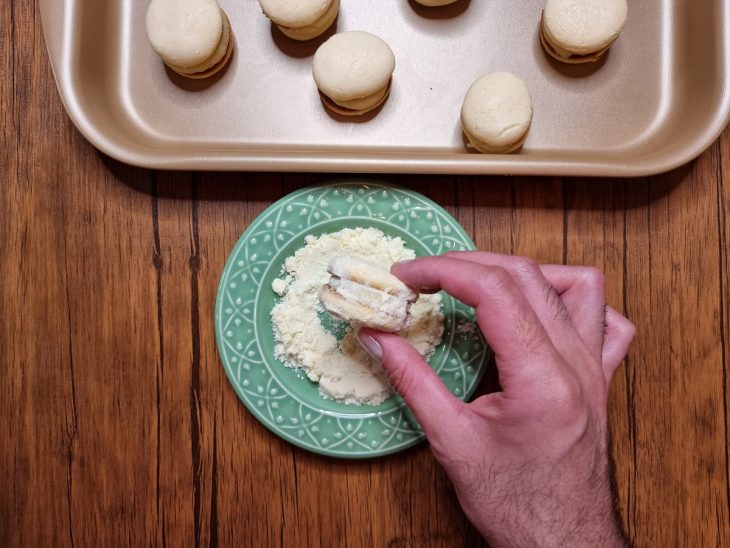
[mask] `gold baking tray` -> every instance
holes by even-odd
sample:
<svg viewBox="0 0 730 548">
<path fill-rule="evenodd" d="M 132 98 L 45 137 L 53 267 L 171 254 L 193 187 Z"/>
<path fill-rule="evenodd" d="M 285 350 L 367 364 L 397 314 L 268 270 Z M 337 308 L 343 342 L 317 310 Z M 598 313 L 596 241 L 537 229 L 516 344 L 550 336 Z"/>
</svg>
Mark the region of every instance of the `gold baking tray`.
<svg viewBox="0 0 730 548">
<path fill-rule="evenodd" d="M 408 0 L 343 0 L 336 30 L 371 30 L 390 44 L 398 59 L 390 98 L 377 113 L 356 121 L 331 115 L 323 109 L 311 75 L 311 58 L 321 40 L 298 44 L 281 35 L 262 15 L 257 0 L 219 0 L 231 21 L 237 47 L 227 71 L 208 81 L 188 81 L 166 70 L 147 42 L 144 27 L 147 0 L 39 0 L 45 36 L 60 95 L 73 122 L 89 141 L 106 154 L 133 165 L 160 168 L 259 171 L 316 171 L 343 172 L 640 176 L 666 171 L 693 159 L 715 140 L 730 117 L 728 69 L 730 65 L 730 0 L 630 0 L 629 20 L 619 40 L 601 62 L 588 66 L 561 65 L 548 57 L 541 48 L 538 32 L 543 0 L 463 0 L 444 8 L 423 8 Z M 467 88 L 481 73 L 505 69 L 523 77 L 532 92 L 535 112 L 533 126 L 524 148 L 515 155 L 482 155 L 466 150 L 459 123 L 460 106 Z"/>
</svg>

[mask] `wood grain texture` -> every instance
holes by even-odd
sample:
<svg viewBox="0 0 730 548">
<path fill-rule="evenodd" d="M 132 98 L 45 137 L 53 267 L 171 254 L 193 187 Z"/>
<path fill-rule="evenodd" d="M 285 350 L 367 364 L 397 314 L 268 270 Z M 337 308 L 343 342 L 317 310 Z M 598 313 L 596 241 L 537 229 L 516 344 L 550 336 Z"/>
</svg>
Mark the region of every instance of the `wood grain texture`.
<svg viewBox="0 0 730 548">
<path fill-rule="evenodd" d="M 55 90 L 34 2 L 0 2 L 0 173 L 0 372 L 0 546 L 236 545 L 241 546 L 479 546 L 484 544 L 461 513 L 451 486 L 425 444 L 395 456 L 365 462 L 342 462 L 303 452 L 272 435 L 245 411 L 228 383 L 218 360 L 213 329 L 213 305 L 218 278 L 230 248 L 259 212 L 288 191 L 335 176 L 305 175 L 153 172 L 123 165 L 96 152 L 70 124 Z M 640 335 L 612 385 L 609 409 L 619 508 L 629 534 L 638 546 L 730 546 L 730 469 L 728 459 L 728 371 L 730 356 L 730 222 L 730 131 L 699 159 L 669 174 L 638 180 L 578 180 L 494 177 L 387 177 L 443 203 L 483 249 L 531 256 L 543 262 L 596 265 L 606 273 L 608 301 L 636 322 Z M 493 374 L 483 386 L 494 386 Z"/>
</svg>

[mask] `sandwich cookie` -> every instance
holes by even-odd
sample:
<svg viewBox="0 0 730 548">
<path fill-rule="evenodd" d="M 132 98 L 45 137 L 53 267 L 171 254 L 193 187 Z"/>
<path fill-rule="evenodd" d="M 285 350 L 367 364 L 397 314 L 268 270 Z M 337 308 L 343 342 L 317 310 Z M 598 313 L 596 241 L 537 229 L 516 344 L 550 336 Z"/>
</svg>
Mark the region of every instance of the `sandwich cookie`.
<svg viewBox="0 0 730 548">
<path fill-rule="evenodd" d="M 322 100 L 326 107 L 336 113 L 348 116 L 360 115 L 379 107 L 389 96 L 392 75 L 395 68 L 395 57 L 390 47 L 380 38 L 370 33 L 359 31 L 350 31 L 333 35 L 316 50 L 313 62 L 313 76 Z"/>
<path fill-rule="evenodd" d="M 543 13 L 540 28 L 540 36 L 543 46 L 549 55 L 564 63 L 577 64 L 597 61 L 608 50 L 618 37 L 627 19 L 628 7 L 626 0 L 547 0 Z"/>
<path fill-rule="evenodd" d="M 399 332 L 407 329 L 410 323 L 410 307 L 418 298 L 419 294 L 387 271 L 359 258 L 339 256 L 333 259 L 328 267 L 328 272 L 332 275 L 328 283 L 320 291 L 319 298 L 322 305 L 333 316 L 360 326 L 365 326 L 388 332 Z"/>
<path fill-rule="evenodd" d="M 200 79 L 209 77 L 221 70 L 228 63 L 233 51 L 233 39 L 230 23 L 226 15 L 214 0 L 151 0 L 146 15 L 146 30 L 148 39 L 152 47 L 166 65 L 179 74 L 189 78 Z"/>
<path fill-rule="evenodd" d="M 463 130 L 471 146 L 483 153 L 509 153 L 521 147 L 526 139 L 531 123 L 533 113 L 531 96 L 525 83 L 513 74 L 506 72 L 495 72 L 481 77 L 474 82 L 467 92 L 461 111 L 461 122 Z"/>
<path fill-rule="evenodd" d="M 302 41 L 310 40 L 324 33 L 334 22 L 339 12 L 340 0 L 258 0 L 265 15 L 287 36 L 295 40 Z"/>
</svg>

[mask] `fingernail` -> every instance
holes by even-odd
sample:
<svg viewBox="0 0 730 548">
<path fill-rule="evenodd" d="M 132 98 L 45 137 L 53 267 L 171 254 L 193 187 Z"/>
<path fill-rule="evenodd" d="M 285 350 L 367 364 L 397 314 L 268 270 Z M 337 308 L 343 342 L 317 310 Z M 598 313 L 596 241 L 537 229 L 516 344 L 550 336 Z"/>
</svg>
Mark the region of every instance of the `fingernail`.
<svg viewBox="0 0 730 548">
<path fill-rule="evenodd" d="M 381 345 L 371 336 L 364 333 L 358 333 L 358 338 L 363 346 L 374 359 L 381 360 L 383 356 L 383 351 Z"/>
<path fill-rule="evenodd" d="M 394 263 L 391 267 L 390 270 L 392 274 L 395 268 L 396 271 L 400 266 L 405 266 L 409 263 L 413 262 L 413 259 L 409 260 L 407 260 Z"/>
</svg>

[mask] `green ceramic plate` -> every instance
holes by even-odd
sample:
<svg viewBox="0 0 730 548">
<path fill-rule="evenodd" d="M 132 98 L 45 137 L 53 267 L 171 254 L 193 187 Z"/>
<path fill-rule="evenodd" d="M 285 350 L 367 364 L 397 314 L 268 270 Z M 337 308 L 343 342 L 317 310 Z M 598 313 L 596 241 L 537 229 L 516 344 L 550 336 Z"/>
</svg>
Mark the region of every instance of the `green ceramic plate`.
<svg viewBox="0 0 730 548">
<path fill-rule="evenodd" d="M 374 227 L 393 237 L 400 237 L 418 256 L 439 254 L 452 250 L 469 250 L 475 247 L 461 226 L 441 207 L 418 193 L 401 188 L 368 182 L 347 182 L 303 189 L 287 195 L 263 212 L 244 233 L 229 257 L 221 277 L 215 307 L 216 338 L 223 366 L 238 396 L 256 418 L 280 437 L 300 447 L 325 455 L 349 458 L 375 457 L 403 450 L 425 439 L 422 430 L 400 397 L 394 396 L 377 406 L 357 406 L 341 404 L 321 397 L 317 385 L 309 381 L 302 373 L 285 366 L 274 357 L 274 339 L 270 314 L 278 298 L 271 289 L 271 282 L 281 274 L 284 261 L 303 245 L 305 236 L 336 232 L 344 228 Z M 458 327 L 474 320 L 472 309 L 444 294 L 445 331 L 443 341 L 429 361 L 456 397 L 466 399 L 472 395 L 484 371 L 488 350 L 477 329 L 470 333 Z"/>
</svg>

